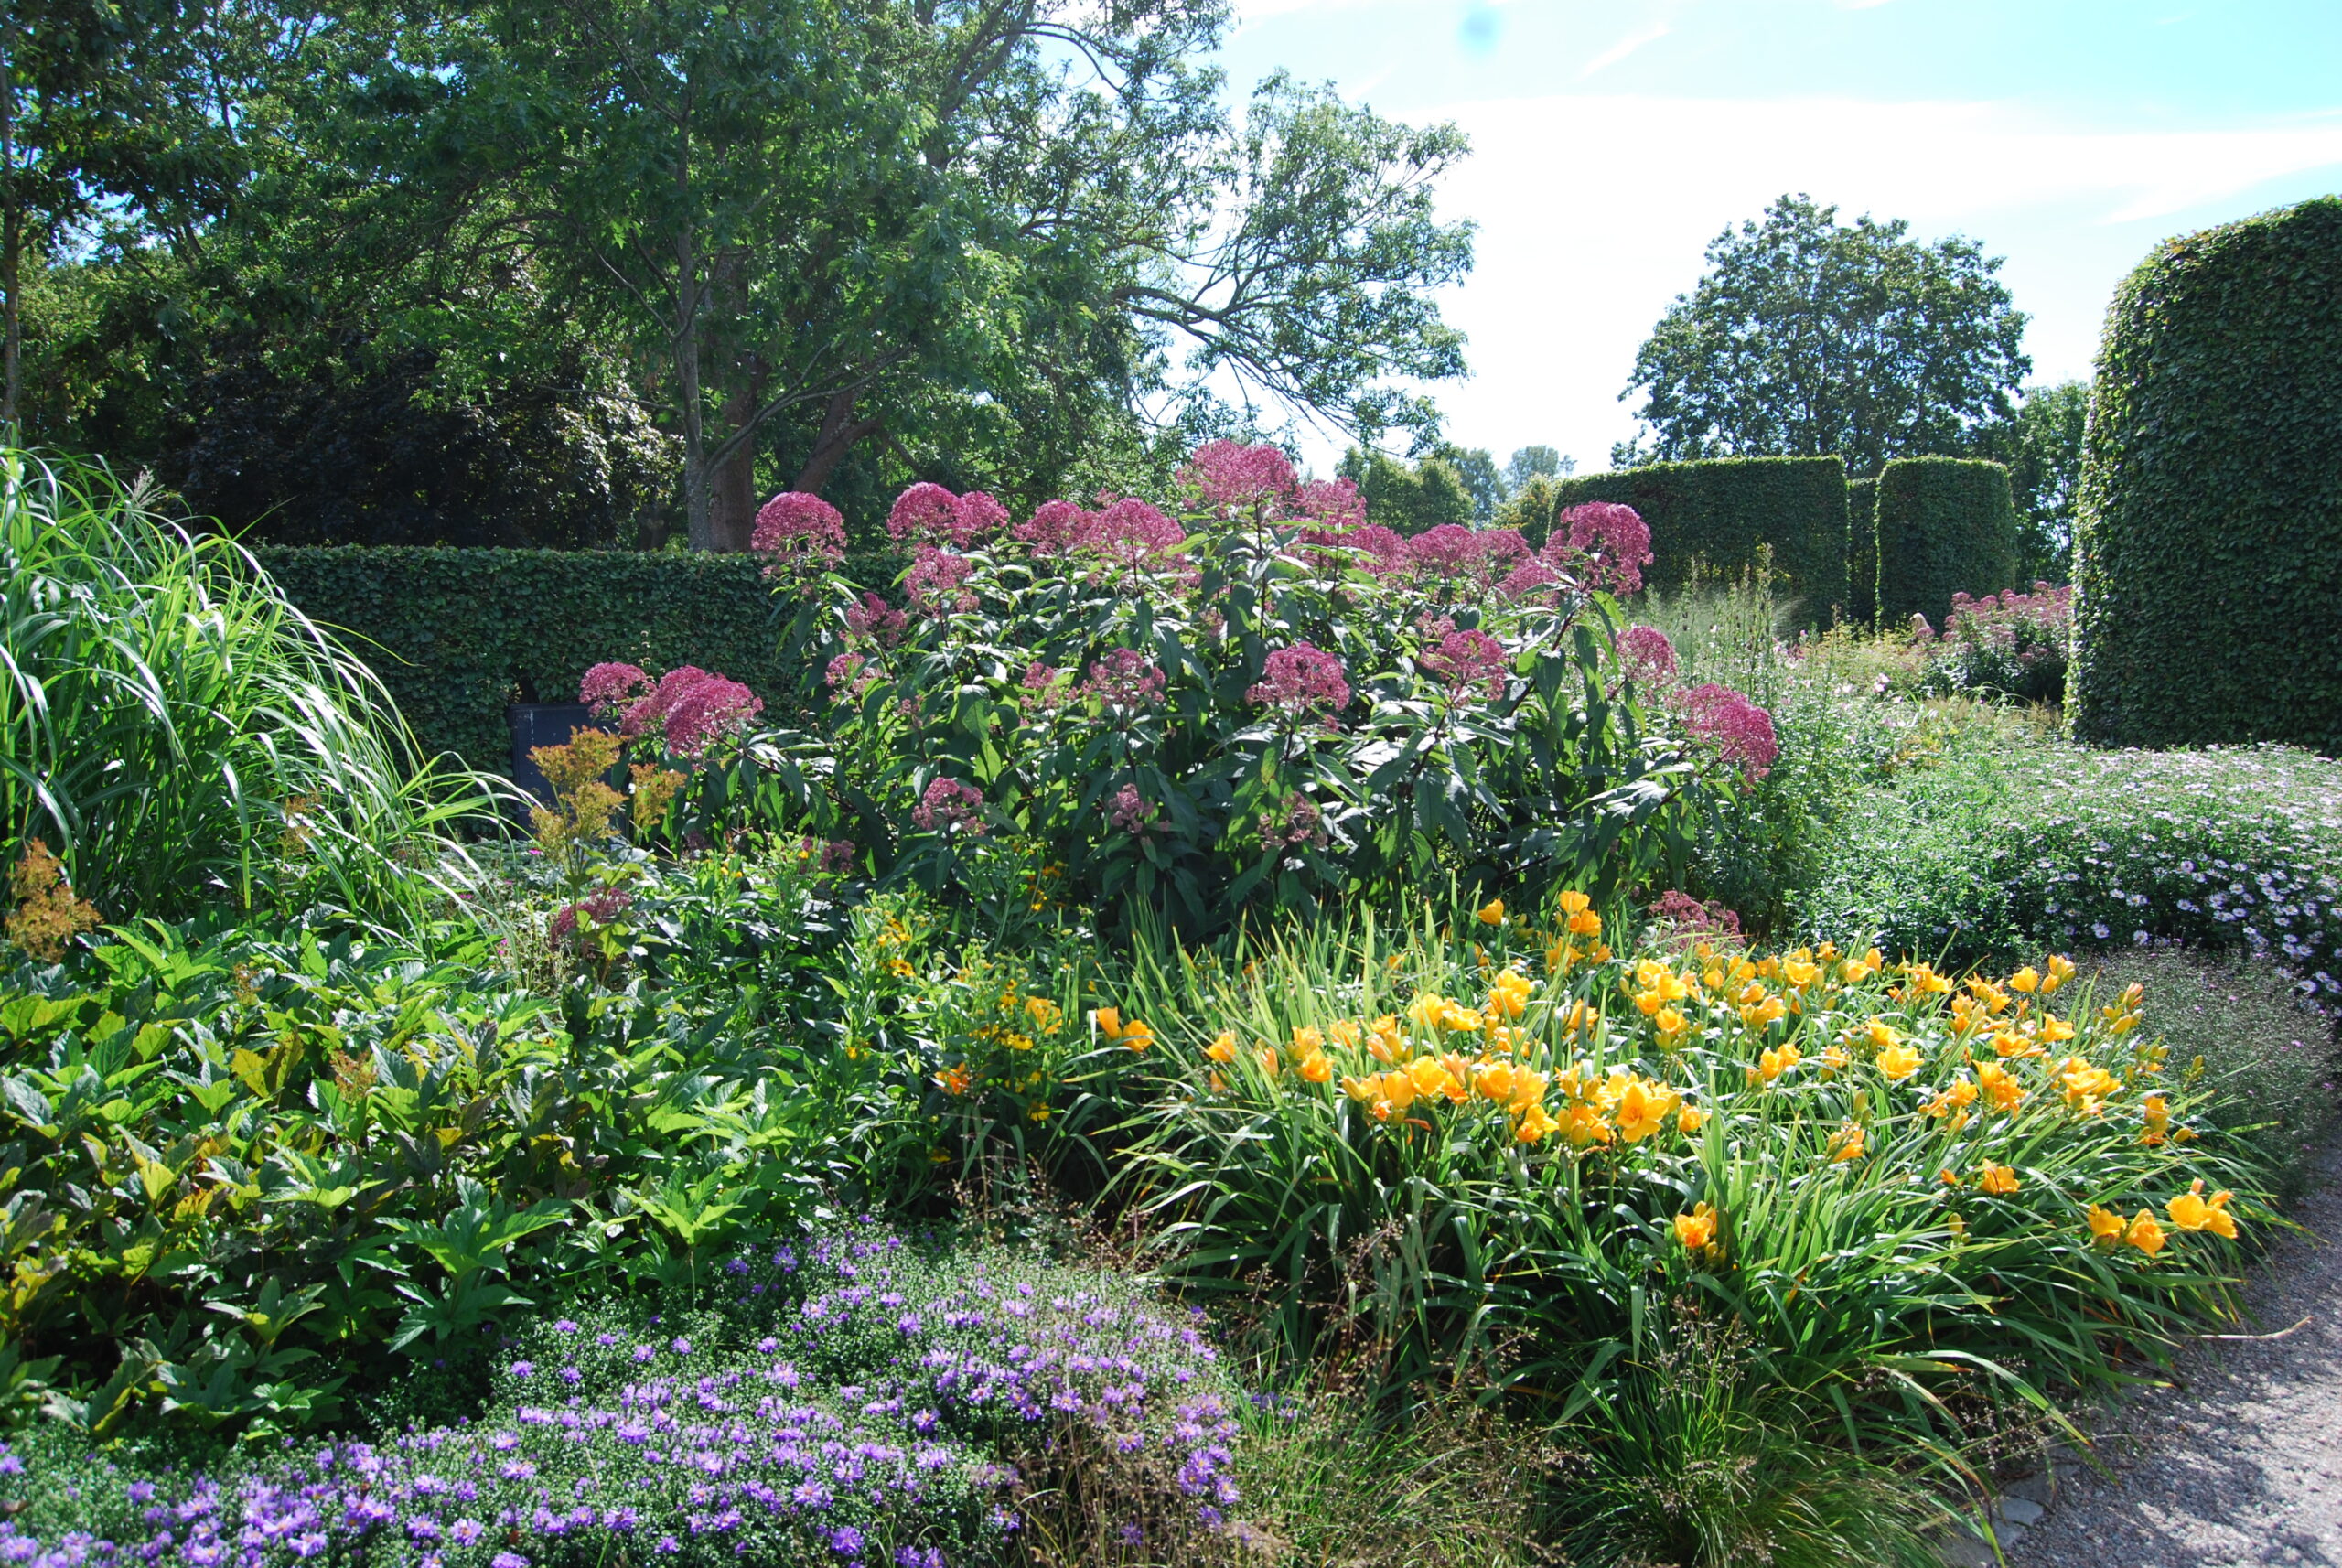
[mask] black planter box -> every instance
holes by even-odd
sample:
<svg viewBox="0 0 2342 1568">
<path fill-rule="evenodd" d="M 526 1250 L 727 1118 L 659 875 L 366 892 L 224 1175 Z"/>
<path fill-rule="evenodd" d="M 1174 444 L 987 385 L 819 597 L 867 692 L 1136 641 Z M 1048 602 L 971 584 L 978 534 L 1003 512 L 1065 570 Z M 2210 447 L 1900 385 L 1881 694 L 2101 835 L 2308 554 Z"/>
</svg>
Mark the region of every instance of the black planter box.
<svg viewBox="0 0 2342 1568">
<path fill-rule="evenodd" d="M 529 755 L 532 748 L 567 744 L 573 732 L 581 728 L 607 728 L 594 719 L 589 709 L 580 703 L 512 704 L 507 710 L 511 736 L 511 779 L 536 800 L 548 804 L 553 801 L 550 785 Z"/>
</svg>

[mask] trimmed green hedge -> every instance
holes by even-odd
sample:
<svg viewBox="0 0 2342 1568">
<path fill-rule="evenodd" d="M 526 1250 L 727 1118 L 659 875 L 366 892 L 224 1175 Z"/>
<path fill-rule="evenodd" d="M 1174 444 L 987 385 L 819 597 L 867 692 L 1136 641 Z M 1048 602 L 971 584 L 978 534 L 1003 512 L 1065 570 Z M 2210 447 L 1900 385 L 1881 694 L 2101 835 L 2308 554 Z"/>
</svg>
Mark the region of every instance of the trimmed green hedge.
<svg viewBox="0 0 2342 1568">
<path fill-rule="evenodd" d="M 2342 199 L 2326 198 L 2166 242 L 2123 282 L 2109 312 L 2087 429 L 2076 525 L 2077 642 L 2068 707 L 2076 736 L 2098 744 L 2152 747 L 2282 740 L 2342 754 Z"/>
<path fill-rule="evenodd" d="M 1874 477 L 1847 481 L 1849 603 L 1851 619 L 1862 625 L 1874 625 L 1877 618 L 1876 588 L 1877 561 L 1877 478 Z"/>
<path fill-rule="evenodd" d="M 623 660 L 656 671 L 693 663 L 743 682 L 776 710 L 790 706 L 799 671 L 779 654 L 779 618 L 758 559 L 745 555 L 438 548 L 263 548 L 253 553 L 293 601 L 318 622 L 352 633 L 351 646 L 379 674 L 427 752 L 452 752 L 475 766 L 503 773 L 510 768 L 509 703 L 575 701 L 582 673 L 595 662 Z M 891 582 L 901 563 L 884 556 L 850 559 L 848 574 L 876 585 Z"/>
<path fill-rule="evenodd" d="M 1802 602 L 1805 618 L 1826 622 L 1832 607 L 1848 605 L 1846 482 L 1842 460 L 1832 457 L 1751 457 L 1664 463 L 1558 481 L 1556 511 L 1594 500 L 1632 506 L 1650 527 L 1655 561 L 1645 580 L 1666 589 L 1681 585 L 1695 557 L 1710 568 L 1734 574 L 1755 562 L 1759 544 L 1770 544 L 1774 567 L 1787 575 L 1787 591 Z"/>
<path fill-rule="evenodd" d="M 2006 467 L 1992 461 L 1920 456 L 1890 461 L 1882 470 L 1876 488 L 1877 614 L 1880 624 L 1894 625 L 1920 613 L 1939 628 L 1948 617 L 1952 593 L 1962 590 L 1978 596 L 2015 585 L 2019 554 L 2018 523 Z"/>
</svg>

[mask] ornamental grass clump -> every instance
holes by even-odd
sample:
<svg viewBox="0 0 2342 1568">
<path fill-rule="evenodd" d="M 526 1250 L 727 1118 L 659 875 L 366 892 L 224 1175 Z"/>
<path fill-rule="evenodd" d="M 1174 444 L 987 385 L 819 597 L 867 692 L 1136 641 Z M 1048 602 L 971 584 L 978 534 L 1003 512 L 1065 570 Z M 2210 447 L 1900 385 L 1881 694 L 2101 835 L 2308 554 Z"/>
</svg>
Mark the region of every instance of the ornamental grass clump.
<svg viewBox="0 0 2342 1568">
<path fill-rule="evenodd" d="M 640 1561 L 954 1568 L 1013 1558 L 1027 1540 L 1054 1560 L 1104 1564 L 1154 1562 L 1225 1527 L 1241 1499 L 1230 1475 L 1235 1394 L 1195 1321 L 1106 1273 L 1047 1265 L 1015 1253 L 939 1248 L 865 1221 L 759 1247 L 730 1260 L 705 1305 L 649 1316 L 618 1305 L 536 1313 L 503 1343 L 488 1408 L 475 1420 L 355 1440 L 317 1441 L 210 1474 L 98 1469 L 52 1444 L 28 1467 L 14 1454 L 0 1463 L 0 1557 L 45 1566 L 130 1557 L 150 1563 L 264 1568 L 317 1558 L 426 1568 L 556 1568 Z"/>
<path fill-rule="evenodd" d="M 292 605 L 241 546 L 222 535 L 196 533 L 159 514 L 153 491 L 119 483 L 109 472 L 0 447 L 0 849 L 13 862 L 36 837 L 60 861 L 78 893 L 117 919 L 145 912 L 177 918 L 203 904 L 334 905 L 364 918 L 415 924 L 444 906 L 460 863 L 450 841 L 457 826 L 485 816 L 489 797 L 474 781 L 424 760 L 375 676 Z"/>
<path fill-rule="evenodd" d="M 1762 710 L 1722 689 L 1679 715 L 1618 682 L 1611 633 L 1649 554 L 1648 531 L 1627 507 L 1579 508 L 1541 551 L 1512 531 L 1442 526 L 1410 540 L 1370 525 L 1349 482 L 1303 484 L 1274 448 L 1213 442 L 1182 469 L 1176 514 L 1138 498 L 1048 502 L 1016 522 L 990 497 L 916 485 L 896 503 L 888 532 L 913 553 L 898 610 L 837 579 L 814 588 L 795 535 L 774 528 L 777 581 L 801 598 L 794 626 L 827 713 L 819 734 L 774 734 L 759 743 L 793 790 L 790 829 L 856 843 L 883 874 L 983 901 L 996 884 L 1051 867 L 1063 897 L 1123 920 L 1131 910 L 1162 911 L 1187 934 L 1212 934 L 1260 911 L 1308 912 L 1355 897 L 1384 901 L 1445 877 L 1535 890 L 1561 879 L 1601 890 L 1642 882 L 1689 855 L 1703 803 L 1769 764 Z M 782 496 L 776 518 L 804 510 Z"/>
<path fill-rule="evenodd" d="M 1392 930 L 1363 919 L 1255 943 L 1232 964 L 1188 953 L 1140 972 L 1118 1004 L 1144 1013 L 1161 1041 L 1156 1118 L 1124 1181 L 1159 1227 L 1173 1276 L 1260 1302 L 1260 1327 L 1295 1352 L 1343 1344 L 1403 1382 L 1432 1376 L 1579 1409 L 1639 1354 L 1662 1302 L 1680 1294 L 1742 1326 L 1767 1380 L 1841 1406 L 1853 1430 L 1941 1437 L 1949 1394 L 1972 1386 L 2028 1402 L 2110 1379 L 2126 1358 L 2159 1359 L 2179 1337 L 2232 1318 L 2237 1246 L 2271 1220 L 2257 1168 L 2207 1117 L 2208 1095 L 2138 1030 L 2140 993 L 2093 994 L 2062 956 L 1967 976 L 1828 944 L 1763 954 L 1703 940 L 1637 951 L 1582 895 L 1566 894 L 1542 921 L 1494 908 Z"/>
</svg>

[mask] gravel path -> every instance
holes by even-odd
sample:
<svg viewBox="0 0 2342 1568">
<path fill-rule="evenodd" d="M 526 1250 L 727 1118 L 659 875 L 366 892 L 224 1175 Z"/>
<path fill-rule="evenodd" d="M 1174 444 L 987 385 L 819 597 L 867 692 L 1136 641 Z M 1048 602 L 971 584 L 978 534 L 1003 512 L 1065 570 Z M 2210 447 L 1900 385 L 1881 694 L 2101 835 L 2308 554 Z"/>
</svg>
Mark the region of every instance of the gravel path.
<svg viewBox="0 0 2342 1568">
<path fill-rule="evenodd" d="M 2182 1355 L 2175 1386 L 2134 1393 L 2098 1444 L 2111 1478 L 2086 1470 L 2057 1493 L 2047 1518 L 2025 1533 L 2008 1560 L 2018 1568 L 2266 1568 L 2342 1564 L 2342 1144 L 2325 1155 L 2320 1178 L 2293 1216 L 2311 1234 L 2283 1239 L 2258 1270 L 2249 1294 L 2257 1318 L 2240 1331 L 2276 1332 L 2309 1321 L 2280 1339 L 2201 1343 Z"/>
</svg>

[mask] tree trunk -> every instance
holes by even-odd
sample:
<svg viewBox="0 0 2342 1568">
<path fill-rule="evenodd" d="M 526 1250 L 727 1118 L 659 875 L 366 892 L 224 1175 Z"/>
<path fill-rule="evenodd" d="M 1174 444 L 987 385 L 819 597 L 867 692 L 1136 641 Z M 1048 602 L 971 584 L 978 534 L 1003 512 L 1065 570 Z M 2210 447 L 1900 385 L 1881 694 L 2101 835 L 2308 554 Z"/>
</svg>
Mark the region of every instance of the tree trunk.
<svg viewBox="0 0 2342 1568">
<path fill-rule="evenodd" d="M 828 404 L 813 448 L 792 488 L 805 493 L 818 495 L 854 445 L 883 430 L 884 419 L 873 418 L 857 422 L 851 421 L 855 393 L 849 389 L 837 393 Z"/>
<path fill-rule="evenodd" d="M 746 552 L 749 547 L 757 505 L 753 475 L 757 444 L 751 439 L 743 441 L 714 468 L 708 549 L 725 552 Z M 722 413 L 726 434 L 738 432 L 755 413 L 757 390 L 752 387 L 736 387 L 726 399 Z"/>
</svg>

